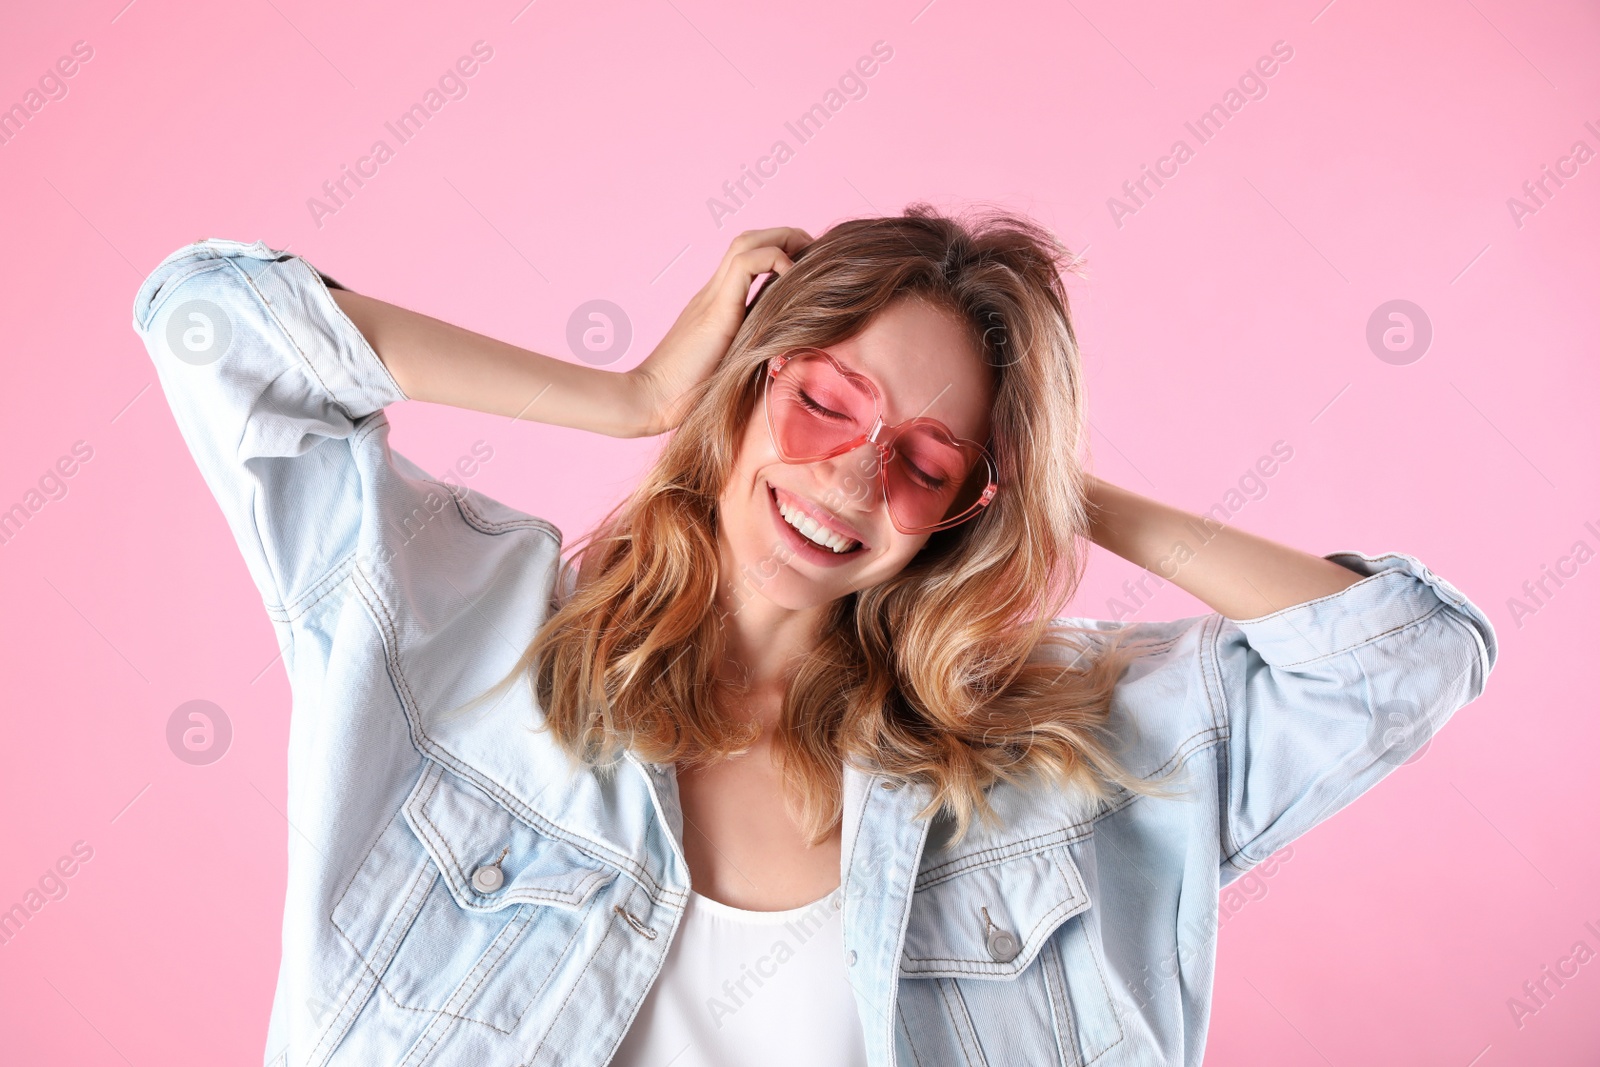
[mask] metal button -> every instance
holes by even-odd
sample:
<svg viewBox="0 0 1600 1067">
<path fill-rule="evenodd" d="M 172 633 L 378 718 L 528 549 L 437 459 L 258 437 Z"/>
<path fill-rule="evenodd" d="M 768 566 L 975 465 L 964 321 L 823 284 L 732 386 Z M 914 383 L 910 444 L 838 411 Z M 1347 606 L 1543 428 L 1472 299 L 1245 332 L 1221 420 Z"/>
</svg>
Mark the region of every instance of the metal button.
<svg viewBox="0 0 1600 1067">
<path fill-rule="evenodd" d="M 504 881 L 504 877 L 500 867 L 496 864 L 481 866 L 473 874 L 471 880 L 474 889 L 481 893 L 493 893 L 501 887 Z"/>
<path fill-rule="evenodd" d="M 854 966 L 857 961 L 857 954 L 855 950 L 849 950 L 846 955 L 846 960 L 847 966 Z"/>
<path fill-rule="evenodd" d="M 1020 950 L 1020 945 L 1015 935 L 1010 932 L 998 928 L 994 928 L 989 931 L 986 939 L 988 951 L 993 959 L 997 962 L 1004 963 L 1009 962 L 1015 958 Z"/>
</svg>

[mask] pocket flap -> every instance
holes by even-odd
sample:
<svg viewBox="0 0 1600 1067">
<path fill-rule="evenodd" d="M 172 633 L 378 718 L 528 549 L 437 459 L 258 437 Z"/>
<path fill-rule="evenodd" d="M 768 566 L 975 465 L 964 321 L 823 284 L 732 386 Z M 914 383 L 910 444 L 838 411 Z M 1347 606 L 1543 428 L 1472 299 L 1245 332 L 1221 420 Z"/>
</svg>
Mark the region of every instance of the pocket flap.
<svg viewBox="0 0 1600 1067">
<path fill-rule="evenodd" d="M 1091 907 L 1091 900 L 1068 846 L 1058 841 L 1048 846 L 989 860 L 946 864 L 924 871 L 914 891 L 900 967 L 902 976 L 1010 979 L 1025 971 L 1046 941 L 1063 922 Z"/>
<path fill-rule="evenodd" d="M 618 871 L 573 845 L 534 830 L 475 784 L 431 761 L 404 805 L 404 816 L 432 858 L 452 896 L 463 909 L 492 913 L 514 904 L 531 903 L 579 910 L 599 889 L 616 878 Z"/>
</svg>

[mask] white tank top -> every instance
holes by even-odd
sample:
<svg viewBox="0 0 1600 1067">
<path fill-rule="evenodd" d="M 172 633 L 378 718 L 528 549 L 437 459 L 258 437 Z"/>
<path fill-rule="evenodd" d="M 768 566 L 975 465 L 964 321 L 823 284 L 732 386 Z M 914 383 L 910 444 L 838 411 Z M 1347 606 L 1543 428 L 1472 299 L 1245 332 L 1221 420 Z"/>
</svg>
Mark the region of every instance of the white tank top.
<svg viewBox="0 0 1600 1067">
<path fill-rule="evenodd" d="M 692 892 L 661 972 L 611 1062 L 616 1067 L 812 1067 L 866 1067 L 863 1033 L 844 959 L 840 888 L 818 901 L 795 909 L 773 912 L 744 911 Z"/>
</svg>

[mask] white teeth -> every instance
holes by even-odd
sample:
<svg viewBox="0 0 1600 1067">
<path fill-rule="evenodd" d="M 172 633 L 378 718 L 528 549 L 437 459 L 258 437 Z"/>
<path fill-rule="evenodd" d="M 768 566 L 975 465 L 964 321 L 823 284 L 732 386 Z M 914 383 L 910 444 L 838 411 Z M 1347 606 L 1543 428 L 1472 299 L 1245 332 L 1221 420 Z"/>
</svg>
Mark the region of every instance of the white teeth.
<svg viewBox="0 0 1600 1067">
<path fill-rule="evenodd" d="M 857 543 L 823 526 L 805 514 L 780 503 L 779 510 L 786 521 L 810 540 L 837 553 L 842 553 L 854 547 Z"/>
</svg>

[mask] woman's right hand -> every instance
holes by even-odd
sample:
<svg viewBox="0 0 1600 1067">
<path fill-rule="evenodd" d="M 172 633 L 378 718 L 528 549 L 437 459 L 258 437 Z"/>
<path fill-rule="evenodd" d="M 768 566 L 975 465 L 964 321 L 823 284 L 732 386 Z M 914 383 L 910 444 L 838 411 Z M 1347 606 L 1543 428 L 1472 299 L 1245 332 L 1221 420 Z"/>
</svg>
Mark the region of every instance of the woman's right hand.
<svg viewBox="0 0 1600 1067">
<path fill-rule="evenodd" d="M 744 231 L 734 238 L 712 278 L 693 298 L 657 346 L 640 364 L 625 373 L 640 393 L 640 409 L 646 424 L 641 435 L 656 435 L 677 427 L 686 415 L 691 393 L 710 375 L 727 352 L 746 314 L 746 298 L 753 281 L 763 273 L 774 272 L 781 276 L 793 266 L 791 257 L 814 240 L 804 231 L 790 226 Z"/>
</svg>

